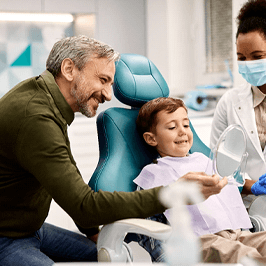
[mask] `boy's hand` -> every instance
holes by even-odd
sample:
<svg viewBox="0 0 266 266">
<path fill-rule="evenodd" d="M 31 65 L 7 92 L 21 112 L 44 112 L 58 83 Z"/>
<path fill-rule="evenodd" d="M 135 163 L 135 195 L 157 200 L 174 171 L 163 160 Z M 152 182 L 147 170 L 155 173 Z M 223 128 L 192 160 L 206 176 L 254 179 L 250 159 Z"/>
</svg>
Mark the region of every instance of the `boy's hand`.
<svg viewBox="0 0 266 266">
<path fill-rule="evenodd" d="M 220 178 L 216 175 L 214 175 L 210 176 L 203 172 L 190 172 L 178 179 L 180 181 L 184 180 L 197 182 L 200 185 L 202 193 L 206 200 L 209 196 L 216 194 L 219 194 L 222 189 L 228 182 L 227 178 L 225 176 L 224 178 L 220 180 Z"/>
</svg>

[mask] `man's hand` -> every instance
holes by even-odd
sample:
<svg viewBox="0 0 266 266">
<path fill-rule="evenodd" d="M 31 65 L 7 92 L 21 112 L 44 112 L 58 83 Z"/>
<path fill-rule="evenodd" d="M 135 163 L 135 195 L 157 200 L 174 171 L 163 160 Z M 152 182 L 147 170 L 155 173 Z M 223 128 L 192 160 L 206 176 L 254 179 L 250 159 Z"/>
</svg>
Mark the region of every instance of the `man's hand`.
<svg viewBox="0 0 266 266">
<path fill-rule="evenodd" d="M 203 172 L 190 172 L 178 179 L 178 181 L 186 180 L 187 181 L 193 181 L 198 183 L 201 189 L 202 193 L 206 200 L 209 196 L 216 194 L 219 194 L 222 189 L 228 182 L 227 178 L 225 176 L 221 181 L 217 175 L 214 175 L 210 176 Z"/>
</svg>

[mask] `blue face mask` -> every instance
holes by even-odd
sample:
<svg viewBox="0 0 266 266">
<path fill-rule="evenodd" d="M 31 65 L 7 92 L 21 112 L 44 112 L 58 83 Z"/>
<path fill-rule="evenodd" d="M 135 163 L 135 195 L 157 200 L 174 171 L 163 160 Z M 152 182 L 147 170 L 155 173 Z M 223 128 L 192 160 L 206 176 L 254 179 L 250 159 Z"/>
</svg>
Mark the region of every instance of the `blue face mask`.
<svg viewBox="0 0 266 266">
<path fill-rule="evenodd" d="M 243 61 L 236 61 L 238 62 L 238 66 L 239 72 L 243 77 L 246 81 L 252 85 L 257 86 L 261 86 L 265 84 L 266 84 L 266 59 L 259 59 L 261 60 Z"/>
</svg>

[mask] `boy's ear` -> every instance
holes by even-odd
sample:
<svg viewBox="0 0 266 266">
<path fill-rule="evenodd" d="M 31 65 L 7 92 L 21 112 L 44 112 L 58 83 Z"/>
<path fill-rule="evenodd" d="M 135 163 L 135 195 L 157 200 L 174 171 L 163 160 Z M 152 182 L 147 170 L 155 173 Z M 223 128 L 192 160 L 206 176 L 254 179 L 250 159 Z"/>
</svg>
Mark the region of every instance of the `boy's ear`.
<svg viewBox="0 0 266 266">
<path fill-rule="evenodd" d="M 66 58 L 62 61 L 61 66 L 61 73 L 65 78 L 67 80 L 71 82 L 72 80 L 73 82 L 74 75 L 74 71 L 75 65 L 73 61 L 69 58 Z"/>
<path fill-rule="evenodd" d="M 143 135 L 143 137 L 147 144 L 151 146 L 156 146 L 157 144 L 156 138 L 155 137 L 153 133 L 151 132 L 145 132 Z"/>
</svg>

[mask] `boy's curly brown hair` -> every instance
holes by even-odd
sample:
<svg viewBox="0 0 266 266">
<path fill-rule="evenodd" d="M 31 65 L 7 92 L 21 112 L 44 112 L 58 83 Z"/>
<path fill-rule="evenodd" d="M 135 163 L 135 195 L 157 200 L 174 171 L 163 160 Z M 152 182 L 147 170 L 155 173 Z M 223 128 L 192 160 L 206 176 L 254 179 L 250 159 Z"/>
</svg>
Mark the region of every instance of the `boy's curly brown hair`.
<svg viewBox="0 0 266 266">
<path fill-rule="evenodd" d="M 136 121 L 138 130 L 142 136 L 145 132 L 155 132 L 155 130 L 157 123 L 157 114 L 161 111 L 165 111 L 169 113 L 171 113 L 175 112 L 178 108 L 183 107 L 187 112 L 187 109 L 184 103 L 181 99 L 178 99 L 170 97 L 159 97 L 148 102 L 143 105 L 140 110 Z"/>
</svg>

